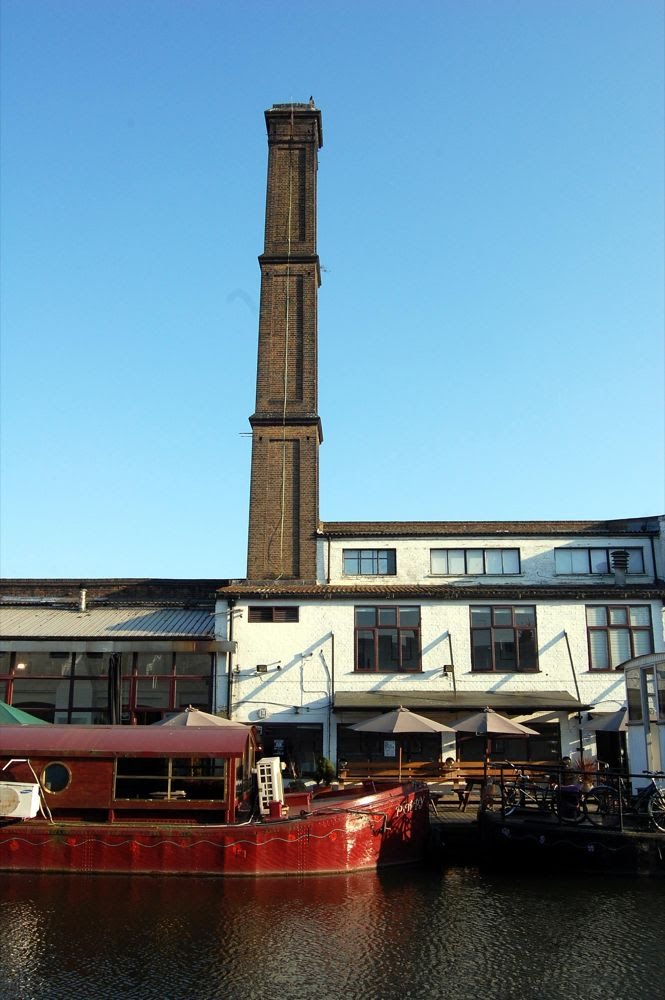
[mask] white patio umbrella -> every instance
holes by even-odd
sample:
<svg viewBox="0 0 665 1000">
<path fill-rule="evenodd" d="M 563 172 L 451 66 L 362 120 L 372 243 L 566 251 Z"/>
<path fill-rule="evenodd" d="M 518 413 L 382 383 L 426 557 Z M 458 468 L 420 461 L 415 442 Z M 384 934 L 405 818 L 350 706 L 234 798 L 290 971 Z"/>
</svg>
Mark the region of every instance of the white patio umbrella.
<svg viewBox="0 0 665 1000">
<path fill-rule="evenodd" d="M 486 707 L 483 711 L 474 714 L 454 724 L 452 728 L 456 731 L 485 736 L 485 773 L 486 773 L 490 754 L 493 737 L 526 738 L 532 735 L 539 735 L 536 731 L 522 724 L 513 721 L 497 712 L 490 707 Z"/>
<path fill-rule="evenodd" d="M 594 732 L 625 732 L 627 729 L 627 707 L 625 706 L 612 713 L 599 713 L 593 718 L 582 724 L 582 729 Z"/>
<path fill-rule="evenodd" d="M 355 731 L 391 734 L 430 733 L 454 732 L 450 727 L 413 712 L 401 706 L 396 709 L 362 722 L 350 726 L 349 728 Z M 401 781 L 402 759 L 402 747 L 399 746 L 399 778 Z"/>
<path fill-rule="evenodd" d="M 187 708 L 175 715 L 158 721 L 151 724 L 155 726 L 174 727 L 187 727 L 191 726 L 202 727 L 248 728 L 245 724 L 207 713 L 190 705 Z"/>
</svg>

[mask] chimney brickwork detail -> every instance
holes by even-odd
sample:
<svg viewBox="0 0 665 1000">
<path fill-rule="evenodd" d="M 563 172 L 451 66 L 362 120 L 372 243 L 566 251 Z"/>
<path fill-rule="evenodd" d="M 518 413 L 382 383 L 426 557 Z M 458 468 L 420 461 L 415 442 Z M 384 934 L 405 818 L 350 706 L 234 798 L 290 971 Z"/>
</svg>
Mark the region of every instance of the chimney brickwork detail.
<svg viewBox="0 0 665 1000">
<path fill-rule="evenodd" d="M 320 276 L 316 234 L 316 179 L 318 150 L 322 144 L 321 114 L 312 104 L 275 105 L 265 113 L 269 148 L 264 251 L 259 260 L 261 271 L 261 294 L 255 411 L 250 419 L 253 435 L 247 574 L 249 580 L 291 579 L 312 582 L 316 580 L 316 532 L 318 525 L 318 450 L 322 437 L 318 413 L 317 370 L 317 298 Z"/>
</svg>

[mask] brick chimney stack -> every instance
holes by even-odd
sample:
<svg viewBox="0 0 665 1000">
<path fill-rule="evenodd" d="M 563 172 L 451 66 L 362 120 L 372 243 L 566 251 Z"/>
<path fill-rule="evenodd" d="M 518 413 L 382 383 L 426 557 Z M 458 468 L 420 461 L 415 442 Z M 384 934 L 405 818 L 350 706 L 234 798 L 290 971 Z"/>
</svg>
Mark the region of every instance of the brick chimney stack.
<svg viewBox="0 0 665 1000">
<path fill-rule="evenodd" d="M 316 581 L 316 532 L 318 525 L 318 450 L 322 439 L 317 386 L 317 296 L 321 278 L 317 244 L 316 189 L 318 150 L 322 145 L 321 114 L 311 99 L 309 104 L 277 104 L 265 112 L 269 149 L 264 251 L 259 260 L 261 271 L 261 293 L 255 413 L 249 418 L 253 433 L 247 576 L 252 581 L 284 579 L 312 582 Z"/>
</svg>

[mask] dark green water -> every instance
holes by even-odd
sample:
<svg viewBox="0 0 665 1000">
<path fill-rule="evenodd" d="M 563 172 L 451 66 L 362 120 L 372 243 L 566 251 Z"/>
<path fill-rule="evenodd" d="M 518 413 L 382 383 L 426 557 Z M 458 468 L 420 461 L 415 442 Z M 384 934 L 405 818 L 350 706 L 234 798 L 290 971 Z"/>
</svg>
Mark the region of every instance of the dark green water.
<svg viewBox="0 0 665 1000">
<path fill-rule="evenodd" d="M 407 998 L 582 1000 L 661 1000 L 665 994 L 665 881 L 610 877 L 488 875 L 461 869 L 421 869 L 319 879 L 243 881 L 179 878 L 0 875 L 0 997 L 4 1000 L 94 1000 L 108 998 L 171 1000 L 303 1000 L 403 1000 Z"/>
</svg>

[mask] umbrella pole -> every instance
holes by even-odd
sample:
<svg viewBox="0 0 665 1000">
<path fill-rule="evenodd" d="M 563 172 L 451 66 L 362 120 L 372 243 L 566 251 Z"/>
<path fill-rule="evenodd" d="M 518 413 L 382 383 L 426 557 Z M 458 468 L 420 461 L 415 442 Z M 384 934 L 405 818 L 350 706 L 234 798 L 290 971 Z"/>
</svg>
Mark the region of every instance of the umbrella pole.
<svg viewBox="0 0 665 1000">
<path fill-rule="evenodd" d="M 399 750 L 399 772 L 398 770 L 399 778 L 400 783 L 402 779 L 402 747 L 400 743 Z"/>
</svg>

